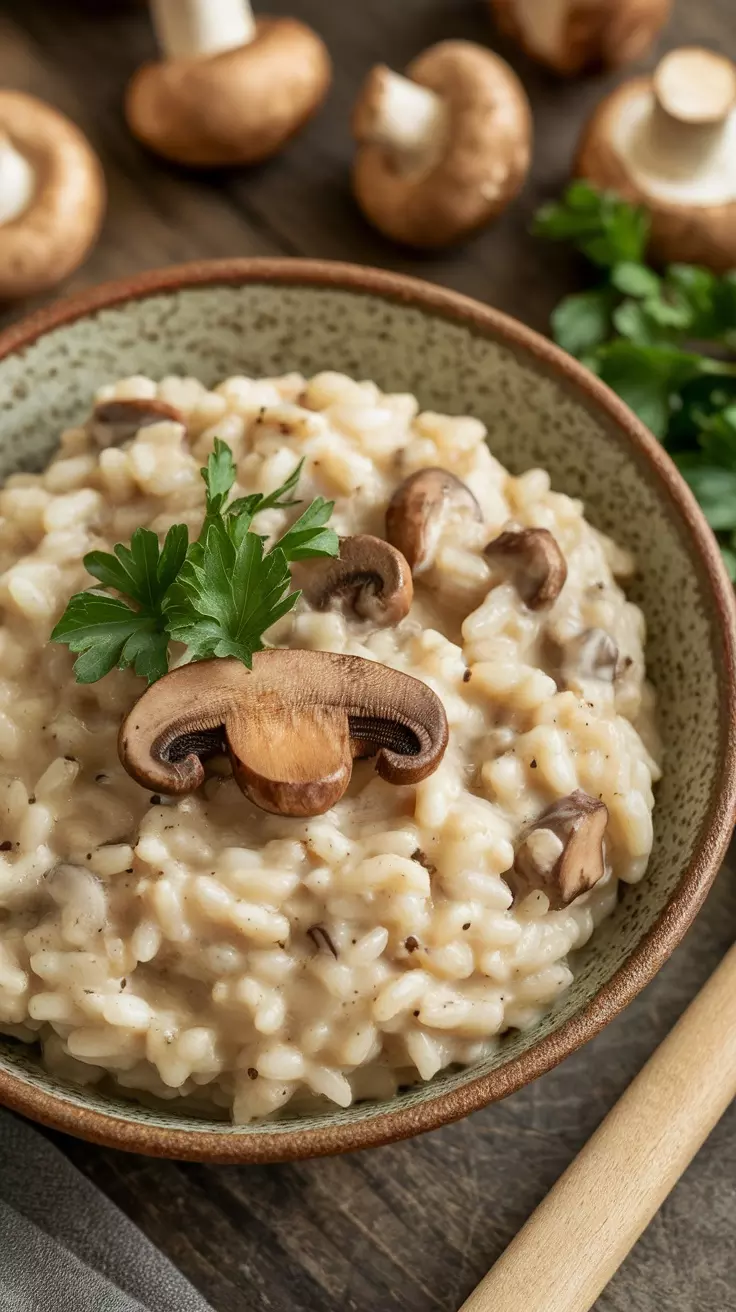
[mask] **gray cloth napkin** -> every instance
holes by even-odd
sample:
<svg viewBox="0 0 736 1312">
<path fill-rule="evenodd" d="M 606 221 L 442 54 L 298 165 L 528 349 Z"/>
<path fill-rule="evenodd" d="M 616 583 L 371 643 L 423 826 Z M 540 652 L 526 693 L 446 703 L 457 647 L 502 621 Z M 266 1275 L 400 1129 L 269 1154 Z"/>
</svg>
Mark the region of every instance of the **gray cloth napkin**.
<svg viewBox="0 0 736 1312">
<path fill-rule="evenodd" d="M 0 1312 L 212 1312 L 207 1303 L 140 1231 L 37 1130 L 8 1113 L 0 1112 Z"/>
</svg>

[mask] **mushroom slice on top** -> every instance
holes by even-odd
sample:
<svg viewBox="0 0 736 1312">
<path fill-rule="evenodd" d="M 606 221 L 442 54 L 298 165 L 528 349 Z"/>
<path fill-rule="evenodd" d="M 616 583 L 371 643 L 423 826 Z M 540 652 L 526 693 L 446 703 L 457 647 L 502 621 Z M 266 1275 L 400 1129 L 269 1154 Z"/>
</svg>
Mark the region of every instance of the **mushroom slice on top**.
<svg viewBox="0 0 736 1312">
<path fill-rule="evenodd" d="M 184 424 L 184 417 L 176 408 L 156 398 L 118 398 L 99 402 L 94 409 L 87 426 L 90 435 L 100 448 L 119 446 L 134 438 L 141 429 L 167 420 Z"/>
<path fill-rule="evenodd" d="M 564 646 L 560 668 L 563 678 L 566 682 L 575 682 L 594 679 L 602 682 L 613 683 L 616 677 L 619 653 L 617 644 L 608 632 L 600 628 L 590 628 L 575 636 Z"/>
<path fill-rule="evenodd" d="M 432 774 L 442 759 L 448 740 L 447 720 L 441 701 L 426 684 L 401 672 L 364 658 L 326 652 L 271 649 L 254 655 L 252 672 L 234 658 L 222 658 L 186 665 L 167 674 L 144 693 L 121 725 L 118 747 L 121 762 L 135 780 L 152 791 L 176 795 L 194 791 L 204 780 L 203 758 L 227 750 L 236 781 L 245 795 L 262 809 L 287 816 L 311 816 L 324 813 L 341 798 L 350 781 L 353 758 L 377 753 L 376 768 L 383 779 L 395 785 L 413 785 Z"/>
<path fill-rule="evenodd" d="M 482 522 L 482 511 L 475 497 L 468 487 L 453 474 L 443 468 L 427 467 L 407 477 L 394 492 L 386 512 L 386 534 L 388 541 L 402 553 L 415 576 L 431 568 L 441 535 L 448 522 L 464 516 Z"/>
<path fill-rule="evenodd" d="M 296 564 L 292 570 L 293 581 L 312 605 L 321 611 L 337 605 L 353 609 L 358 616 L 383 626 L 398 624 L 410 610 L 413 596 L 413 582 L 408 563 L 400 551 L 382 539 L 369 535 L 356 535 L 341 539 L 339 558 L 316 559 Z"/>
<path fill-rule="evenodd" d="M 505 531 L 487 545 L 484 554 L 491 564 L 499 568 L 514 584 L 522 600 L 532 610 L 549 608 L 559 596 L 567 577 L 567 564 L 556 540 L 548 530 L 537 528 Z"/>
<path fill-rule="evenodd" d="M 528 169 L 532 135 L 531 109 L 522 85 L 510 66 L 493 52 L 467 41 L 447 40 L 428 49 L 409 65 L 404 77 L 378 65 L 369 74 L 356 102 L 352 127 L 358 147 L 354 170 L 354 191 L 365 216 L 389 238 L 422 248 L 440 247 L 462 239 L 500 214 L 520 189 Z"/>
<path fill-rule="evenodd" d="M 176 162 L 201 168 L 256 163 L 272 156 L 313 116 L 327 93 L 331 77 L 331 61 L 324 42 L 309 26 L 295 19 L 266 17 L 255 19 L 249 0 L 153 0 L 153 17 L 164 58 L 141 67 L 128 85 L 125 113 L 132 133 L 151 149 Z"/>
<path fill-rule="evenodd" d="M 97 238 L 105 207 L 105 181 L 100 163 L 82 132 L 61 113 L 36 98 L 17 91 L 2 89 L 0 93 L 0 299 L 20 298 L 42 292 L 64 279 L 83 262 Z"/>
<path fill-rule="evenodd" d="M 551 909 L 560 909 L 597 884 L 605 874 L 603 839 L 608 820 L 608 810 L 604 803 L 577 789 L 568 796 L 555 802 L 523 831 L 510 878 L 517 897 L 522 897 L 535 890 L 541 890 L 548 897 Z"/>
</svg>

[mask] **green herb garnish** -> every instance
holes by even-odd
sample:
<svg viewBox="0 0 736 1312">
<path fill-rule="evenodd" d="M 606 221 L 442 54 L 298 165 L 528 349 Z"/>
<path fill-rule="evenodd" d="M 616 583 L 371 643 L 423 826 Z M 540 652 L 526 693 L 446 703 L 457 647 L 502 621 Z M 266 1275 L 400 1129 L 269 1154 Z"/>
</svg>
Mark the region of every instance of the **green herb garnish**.
<svg viewBox="0 0 736 1312">
<path fill-rule="evenodd" d="M 190 545 L 186 525 L 173 525 L 160 548 L 157 535 L 147 528 L 136 529 L 129 547 L 117 543 L 113 553 L 93 552 L 84 557 L 85 568 L 106 588 L 116 589 L 121 598 L 97 588 L 73 595 L 50 637 L 80 654 L 74 668 L 77 682 L 93 683 L 115 668 L 129 668 L 152 683 L 167 672 L 169 640 L 185 643 L 190 662 L 217 656 L 235 656 L 250 668 L 253 654 L 264 649 L 263 634 L 295 605 L 301 593 L 292 590 L 288 561 L 339 554 L 336 532 L 326 526 L 335 504 L 318 497 L 268 551 L 265 538 L 250 530 L 255 515 L 264 510 L 299 505 L 293 496 L 304 464 L 302 460 L 284 484 L 268 495 L 254 494 L 227 503 L 237 475 L 229 446 L 218 439 L 202 473 L 206 488 L 206 511 L 199 539 Z"/>
<path fill-rule="evenodd" d="M 600 270 L 603 281 L 596 288 L 566 297 L 552 313 L 552 333 L 559 345 L 580 359 L 625 400 L 669 450 L 692 489 L 717 536 L 731 577 L 736 580 L 736 271 L 720 276 L 698 266 L 671 264 L 661 274 L 645 263 L 650 224 L 647 212 L 578 180 L 568 187 L 561 201 L 543 206 L 537 213 L 533 232 L 549 239 L 569 242 Z"/>
</svg>

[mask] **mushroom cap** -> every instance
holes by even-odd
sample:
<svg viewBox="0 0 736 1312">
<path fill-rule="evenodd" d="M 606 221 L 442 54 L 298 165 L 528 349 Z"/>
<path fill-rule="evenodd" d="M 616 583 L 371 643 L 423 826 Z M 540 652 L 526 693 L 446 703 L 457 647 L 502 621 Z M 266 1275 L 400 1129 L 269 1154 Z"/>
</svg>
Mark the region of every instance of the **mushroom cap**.
<svg viewBox="0 0 736 1312">
<path fill-rule="evenodd" d="M 81 131 L 61 113 L 34 97 L 16 91 L 0 90 L 0 136 L 4 133 L 35 170 L 36 179 L 34 195 L 25 211 L 0 227 L 0 298 L 16 299 L 42 292 L 64 279 L 82 263 L 97 238 L 104 214 L 106 196 L 104 176 L 97 157 Z"/>
<path fill-rule="evenodd" d="M 497 55 L 468 41 L 450 40 L 431 47 L 409 65 L 405 76 L 439 95 L 448 107 L 449 123 L 446 148 L 441 158 L 427 170 L 398 171 L 388 149 L 367 143 L 358 147 L 352 179 L 357 200 L 369 220 L 391 239 L 421 248 L 439 247 L 465 237 L 501 213 L 522 186 L 528 171 L 533 130 L 531 111 L 523 86 L 509 65 Z M 370 75 L 361 95 L 371 95 Z"/>
<path fill-rule="evenodd" d="M 567 562 L 555 538 L 548 530 L 540 528 L 526 528 L 518 530 L 507 530 L 487 544 L 484 553 L 489 562 L 500 570 L 513 581 L 519 595 L 529 609 L 536 610 L 550 608 L 557 599 L 567 579 Z"/>
<path fill-rule="evenodd" d="M 144 65 L 132 78 L 126 93 L 126 114 L 130 130 L 141 142 L 160 155 L 183 164 L 205 167 L 255 163 L 271 157 L 308 121 L 322 103 L 331 82 L 331 63 L 325 44 L 311 28 L 294 19 L 258 19 L 253 42 L 212 56 L 195 59 L 166 60 Z"/>
<path fill-rule="evenodd" d="M 456 514 L 470 515 L 478 522 L 482 521 L 482 511 L 474 495 L 464 483 L 449 471 L 438 467 L 426 467 L 407 477 L 396 489 L 389 503 L 386 514 L 386 535 L 389 542 L 402 553 L 415 576 L 431 567 L 439 537 L 449 515 Z"/>
<path fill-rule="evenodd" d="M 581 790 L 576 790 L 568 796 L 557 800 L 525 828 L 516 850 L 512 879 L 517 896 L 524 896 L 534 890 L 542 890 L 547 896 L 552 910 L 560 909 L 591 888 L 603 878 L 605 871 L 603 840 L 609 816 L 606 804 Z"/>
<path fill-rule="evenodd" d="M 574 75 L 588 69 L 600 67 L 616 68 L 636 60 L 644 53 L 668 19 L 672 8 L 672 0 L 568 0 L 566 5 L 558 0 L 538 0 L 540 23 L 525 0 L 489 0 L 494 17 L 500 30 L 519 44 L 530 57 L 545 64 L 562 75 Z M 560 15 L 558 22 L 554 20 L 555 5 Z"/>
<path fill-rule="evenodd" d="M 653 77 L 645 76 L 629 80 L 614 91 L 600 103 L 583 131 L 577 150 L 574 169 L 576 175 L 585 178 L 601 189 L 613 191 L 632 204 L 644 204 L 651 215 L 650 252 L 661 263 L 680 262 L 704 265 L 718 272 L 726 272 L 736 266 L 736 196 L 721 204 L 693 204 L 666 198 L 654 184 L 648 183 L 640 168 L 635 171 L 619 144 L 620 125 L 629 121 L 633 108 L 645 98 L 653 96 L 655 83 Z M 721 62 L 719 55 L 712 58 Z"/>
<path fill-rule="evenodd" d="M 413 597 L 413 582 L 409 565 L 401 552 L 384 540 L 367 534 L 341 538 L 339 558 L 319 558 L 296 564 L 292 568 L 292 580 L 311 604 L 322 611 L 334 606 L 353 609 L 358 616 L 383 626 L 397 624 L 409 613 Z"/>
<path fill-rule="evenodd" d="M 398 785 L 416 784 L 433 772 L 443 757 L 448 737 L 447 719 L 440 699 L 426 684 L 394 669 L 366 659 L 328 652 L 273 649 L 254 655 L 252 672 L 234 658 L 210 660 L 180 667 L 153 684 L 137 702 L 121 726 L 118 745 L 121 762 L 134 779 L 149 789 L 174 795 L 192 792 L 204 781 L 203 758 L 227 750 L 235 778 L 244 795 L 263 809 L 290 817 L 323 814 L 340 799 L 350 781 L 353 758 L 377 753 L 376 770 L 387 782 Z"/>
</svg>

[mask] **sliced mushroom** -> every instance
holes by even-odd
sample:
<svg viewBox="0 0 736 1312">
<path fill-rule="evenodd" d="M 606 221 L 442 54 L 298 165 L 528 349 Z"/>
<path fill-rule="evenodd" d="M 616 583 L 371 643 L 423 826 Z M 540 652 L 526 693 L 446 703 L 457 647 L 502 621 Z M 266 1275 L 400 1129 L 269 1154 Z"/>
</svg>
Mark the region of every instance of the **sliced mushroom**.
<svg viewBox="0 0 736 1312">
<path fill-rule="evenodd" d="M 21 92 L 2 89 L 0 93 L 0 299 L 20 298 L 48 290 L 75 270 L 87 256 L 98 235 L 105 209 L 105 184 L 101 165 L 86 138 L 74 124 L 46 103 Z"/>
<path fill-rule="evenodd" d="M 590 628 L 577 635 L 564 646 L 560 668 L 563 679 L 567 682 L 577 683 L 581 680 L 597 680 L 608 683 L 613 683 L 616 677 L 619 653 L 617 644 L 608 632 L 600 628 Z"/>
<path fill-rule="evenodd" d="M 138 701 L 121 726 L 118 747 L 123 766 L 139 784 L 151 790 L 177 795 L 193 791 L 204 781 L 203 759 L 226 750 L 237 782 L 246 796 L 262 809 L 287 816 L 314 816 L 329 810 L 346 791 L 354 757 L 377 753 L 376 770 L 389 784 L 416 784 L 438 768 L 448 741 L 447 721 L 441 701 L 427 685 L 403 673 L 370 660 L 326 652 L 271 649 L 254 655 L 252 672 L 236 659 L 216 659 L 179 667 L 151 686 Z"/>
<path fill-rule="evenodd" d="M 485 547 L 486 558 L 512 581 L 524 603 L 533 610 L 550 608 L 557 599 L 567 579 L 567 563 L 553 535 L 546 529 L 529 528 L 505 531 Z"/>
<path fill-rule="evenodd" d="M 575 75 L 587 68 L 616 67 L 640 58 L 669 17 L 672 0 L 489 0 L 499 29 L 520 43 L 527 54 L 562 74 Z"/>
<path fill-rule="evenodd" d="M 307 600 L 316 608 L 322 610 L 338 606 L 352 609 L 358 616 L 383 626 L 398 624 L 410 610 L 413 596 L 413 582 L 408 563 L 400 551 L 382 539 L 369 535 L 357 535 L 341 539 L 339 559 L 315 559 L 295 565 L 292 570 L 293 583 L 301 589 Z"/>
<path fill-rule="evenodd" d="M 429 467 L 418 471 L 404 480 L 394 492 L 386 512 L 386 534 L 388 541 L 401 552 L 408 562 L 413 575 L 419 575 L 431 567 L 443 532 L 449 522 L 466 517 L 482 522 L 482 511 L 475 497 L 468 487 L 453 474 L 442 468 Z"/>
<path fill-rule="evenodd" d="M 140 430 L 166 420 L 184 424 L 184 417 L 176 408 L 156 398 L 122 398 L 99 402 L 95 407 L 87 426 L 90 435 L 100 448 L 123 445 L 127 441 L 134 439 Z"/>
<path fill-rule="evenodd" d="M 736 265 L 736 65 L 721 53 L 693 47 L 669 51 L 652 75 L 634 78 L 615 89 L 599 104 L 582 135 L 576 158 L 575 172 L 603 190 L 614 191 L 628 201 L 646 207 L 651 219 L 650 251 L 658 261 L 700 264 L 725 273 Z"/>
<path fill-rule="evenodd" d="M 568 796 L 557 801 L 526 828 L 517 847 L 511 880 L 517 897 L 523 897 L 535 890 L 541 890 L 548 897 L 551 909 L 560 909 L 597 884 L 605 874 L 603 839 L 608 820 L 608 810 L 605 804 L 581 790 L 576 790 Z"/>
<path fill-rule="evenodd" d="M 314 115 L 326 95 L 331 77 L 331 62 L 324 42 L 309 26 L 293 18 L 255 18 L 249 0 L 154 0 L 153 14 L 163 59 L 143 66 L 133 77 L 126 95 L 126 115 L 131 132 L 148 147 L 167 158 L 186 165 L 212 167 L 260 162 L 272 156 Z"/>
<path fill-rule="evenodd" d="M 367 218 L 389 238 L 422 248 L 442 247 L 464 238 L 499 215 L 521 188 L 528 169 L 532 134 L 531 110 L 523 86 L 509 65 L 497 55 L 468 41 L 447 40 L 428 49 L 410 64 L 404 77 L 381 65 L 372 69 L 357 99 L 353 117 L 353 133 L 358 144 L 354 173 L 354 194 Z"/>
</svg>

